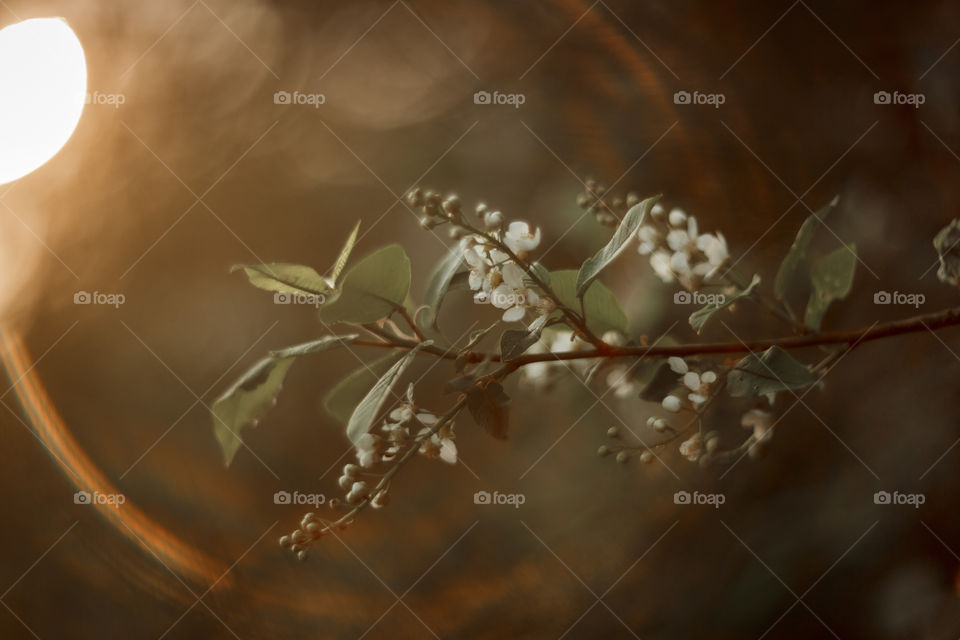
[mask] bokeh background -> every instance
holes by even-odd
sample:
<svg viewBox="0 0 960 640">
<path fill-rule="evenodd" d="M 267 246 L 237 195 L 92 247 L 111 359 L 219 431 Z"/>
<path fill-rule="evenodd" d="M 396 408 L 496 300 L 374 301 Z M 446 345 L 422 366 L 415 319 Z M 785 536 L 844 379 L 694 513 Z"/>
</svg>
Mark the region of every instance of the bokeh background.
<svg viewBox="0 0 960 640">
<path fill-rule="evenodd" d="M 595 638 L 954 638 L 960 635 L 957 417 L 960 335 L 922 333 L 870 344 L 841 361 L 825 387 L 789 410 L 764 458 L 742 461 L 722 477 L 666 452 L 663 465 L 622 467 L 594 455 L 609 426 L 625 421 L 641 432 L 653 406 L 596 398 L 574 380 L 543 396 L 515 385 L 512 439 L 494 442 L 465 418 L 457 424 L 462 463 L 454 468 L 420 459 L 396 479 L 390 508 L 366 514 L 339 539 L 324 540 L 301 565 L 275 543 L 299 521 L 303 508 L 273 504 L 276 490 L 336 494 L 336 469 L 349 449 L 341 428 L 321 411 L 321 393 L 374 352 L 334 353 L 296 363 L 275 410 L 253 431 L 230 469 L 223 469 L 205 406 L 265 351 L 320 335 L 310 310 L 280 306 L 228 269 L 234 263 L 287 260 L 326 269 L 355 220 L 364 220 L 359 254 L 400 241 L 413 259 L 415 299 L 449 238 L 424 232 L 398 197 L 415 184 L 458 193 L 467 204 L 480 200 L 542 227 L 550 268 L 574 268 L 604 242 L 607 232 L 574 204 L 588 176 L 685 208 L 708 230 L 722 230 L 744 269 L 763 274 L 767 286 L 803 217 L 839 193 L 842 203 L 820 240 L 856 242 L 862 260 L 852 296 L 828 314 L 825 328 L 848 328 L 915 314 L 913 307 L 873 305 L 877 290 L 925 294 L 924 312 L 957 304 L 957 293 L 936 280 L 932 236 L 958 213 L 960 162 L 960 7 L 951 2 L 630 2 L 623 0 L 270 2 L 266 0 L 134 2 L 2 0 L 0 26 L 33 17 L 66 17 L 87 49 L 90 92 L 123 97 L 123 105 L 90 103 L 69 145 L 45 167 L 0 191 L 2 319 L 34 355 L 30 378 L 42 381 L 61 417 L 63 455 L 52 455 L 11 390 L 3 395 L 1 635 L 6 638 Z M 681 308 L 640 257 L 628 251 L 603 278 L 625 300 L 635 337 L 662 334 L 694 341 Z M 75 470 L 83 466 L 123 492 L 129 502 L 113 517 L 73 501 Z M 740 336 L 776 336 L 786 330 L 744 306 L 726 320 Z M 451 328 L 493 320 L 492 312 L 454 293 L 444 313 Z M 419 396 L 438 411 L 450 400 L 438 391 L 451 368 L 422 364 Z M 522 508 L 474 506 L 473 492 L 483 489 L 526 494 Z M 723 492 L 721 509 L 673 504 L 675 490 Z M 920 509 L 873 504 L 875 490 L 924 493 Z M 72 304 L 80 290 L 124 294 L 120 308 Z M 674 104 L 680 90 L 724 94 L 721 107 Z M 921 107 L 874 104 L 880 90 L 924 94 Z M 474 104 L 479 90 L 524 94 L 522 106 Z M 275 104 L 276 91 L 324 94 L 322 106 Z M 741 436 L 736 406 L 714 414 L 730 439 Z M 733 340 L 720 324 L 698 339 Z"/>
</svg>

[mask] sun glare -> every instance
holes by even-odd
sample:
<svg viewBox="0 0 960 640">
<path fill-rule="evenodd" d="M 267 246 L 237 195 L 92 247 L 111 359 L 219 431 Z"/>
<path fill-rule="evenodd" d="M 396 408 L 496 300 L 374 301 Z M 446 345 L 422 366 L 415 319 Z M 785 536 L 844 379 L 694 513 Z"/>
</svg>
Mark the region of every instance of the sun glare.
<svg viewBox="0 0 960 640">
<path fill-rule="evenodd" d="M 17 179 L 37 169 L 53 157 L 67 142 L 79 121 L 85 102 L 87 74 L 83 49 L 79 40 L 64 20 L 57 18 L 43 18 L 23 21 L 0 30 L 0 185 Z"/>
</svg>

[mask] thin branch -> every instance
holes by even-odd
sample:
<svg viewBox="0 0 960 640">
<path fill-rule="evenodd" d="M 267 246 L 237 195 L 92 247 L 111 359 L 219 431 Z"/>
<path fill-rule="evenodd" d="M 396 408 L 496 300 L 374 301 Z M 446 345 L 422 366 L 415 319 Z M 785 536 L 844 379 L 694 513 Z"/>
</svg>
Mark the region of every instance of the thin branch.
<svg viewBox="0 0 960 640">
<path fill-rule="evenodd" d="M 536 362 L 601 358 L 643 358 L 677 356 L 681 357 L 716 354 L 734 354 L 763 351 L 774 346 L 789 350 L 816 346 L 840 344 L 853 345 L 900 335 L 960 325 L 960 306 L 945 310 L 850 330 L 740 342 L 712 343 L 643 347 L 621 347 L 607 346 L 603 349 L 597 349 L 552 353 L 527 354 L 510 361 L 509 365 L 514 369 Z M 357 345 L 406 350 L 417 346 L 416 342 L 393 338 L 393 344 L 357 340 L 352 343 Z M 457 359 L 458 351 L 427 347 L 423 352 L 447 359 Z M 500 355 L 475 352 L 468 357 L 472 363 L 488 359 L 493 362 L 500 362 Z"/>
</svg>

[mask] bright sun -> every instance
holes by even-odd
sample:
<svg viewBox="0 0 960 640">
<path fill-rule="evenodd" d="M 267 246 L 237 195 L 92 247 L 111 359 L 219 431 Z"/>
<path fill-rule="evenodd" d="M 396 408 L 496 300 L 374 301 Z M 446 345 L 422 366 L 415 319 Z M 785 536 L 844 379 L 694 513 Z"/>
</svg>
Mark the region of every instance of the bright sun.
<svg viewBox="0 0 960 640">
<path fill-rule="evenodd" d="M 79 121 L 85 102 L 87 74 L 84 53 L 80 42 L 66 22 L 58 18 L 28 19 L 0 30 L 0 184 L 15 180 L 33 171 L 51 159 L 67 142 Z"/>
</svg>

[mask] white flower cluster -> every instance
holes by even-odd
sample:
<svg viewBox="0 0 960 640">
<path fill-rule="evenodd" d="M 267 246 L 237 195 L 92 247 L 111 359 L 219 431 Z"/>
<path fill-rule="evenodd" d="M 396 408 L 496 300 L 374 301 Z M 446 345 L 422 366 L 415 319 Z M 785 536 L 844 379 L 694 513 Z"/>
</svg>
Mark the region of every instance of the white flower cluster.
<svg viewBox="0 0 960 640">
<path fill-rule="evenodd" d="M 469 268 L 468 282 L 477 303 L 488 303 L 504 311 L 502 318 L 506 323 L 523 320 L 529 308 L 542 315 L 552 312 L 555 306 L 550 299 L 540 297 L 526 282 L 524 269 L 510 258 L 510 254 L 491 245 L 488 238 L 478 235 L 467 235 L 460 240 L 464 260 Z M 528 253 L 539 246 L 541 239 L 540 229 L 532 230 L 526 222 L 518 221 L 511 222 L 505 232 L 501 228 L 504 219 L 499 211 L 490 212 L 480 207 L 478 211 L 491 233 L 522 260 Z"/>
<path fill-rule="evenodd" d="M 685 399 L 680 396 L 671 394 L 666 396 L 662 402 L 663 409 L 673 412 L 677 412 L 686 405 L 696 410 L 709 399 L 710 387 L 717 381 L 718 377 L 714 371 L 707 371 L 700 373 L 691 370 L 685 360 L 678 357 L 670 357 L 668 361 L 670 369 L 681 376 L 681 381 L 688 392 Z"/>
<path fill-rule="evenodd" d="M 642 225 L 637 232 L 639 254 L 650 256 L 650 263 L 656 274 L 666 283 L 676 281 L 689 290 L 696 290 L 703 281 L 714 276 L 729 258 L 728 246 L 722 233 L 700 235 L 696 218 L 675 207 L 665 216 L 665 210 L 659 203 L 651 209 L 652 222 Z"/>
<path fill-rule="evenodd" d="M 412 400 L 412 384 L 408 389 L 406 400 L 391 412 L 382 426 L 383 435 L 368 433 L 363 435 L 356 443 L 356 454 L 359 466 L 367 469 L 380 462 L 391 462 L 411 440 L 411 428 L 419 426 L 415 439 L 424 438 L 438 421 L 437 416 L 429 411 L 418 409 Z M 457 448 L 454 440 L 453 423 L 444 426 L 421 442 L 419 452 L 431 458 L 437 457 L 450 464 L 457 464 Z M 348 489 L 341 481 L 341 488 Z"/>
</svg>

